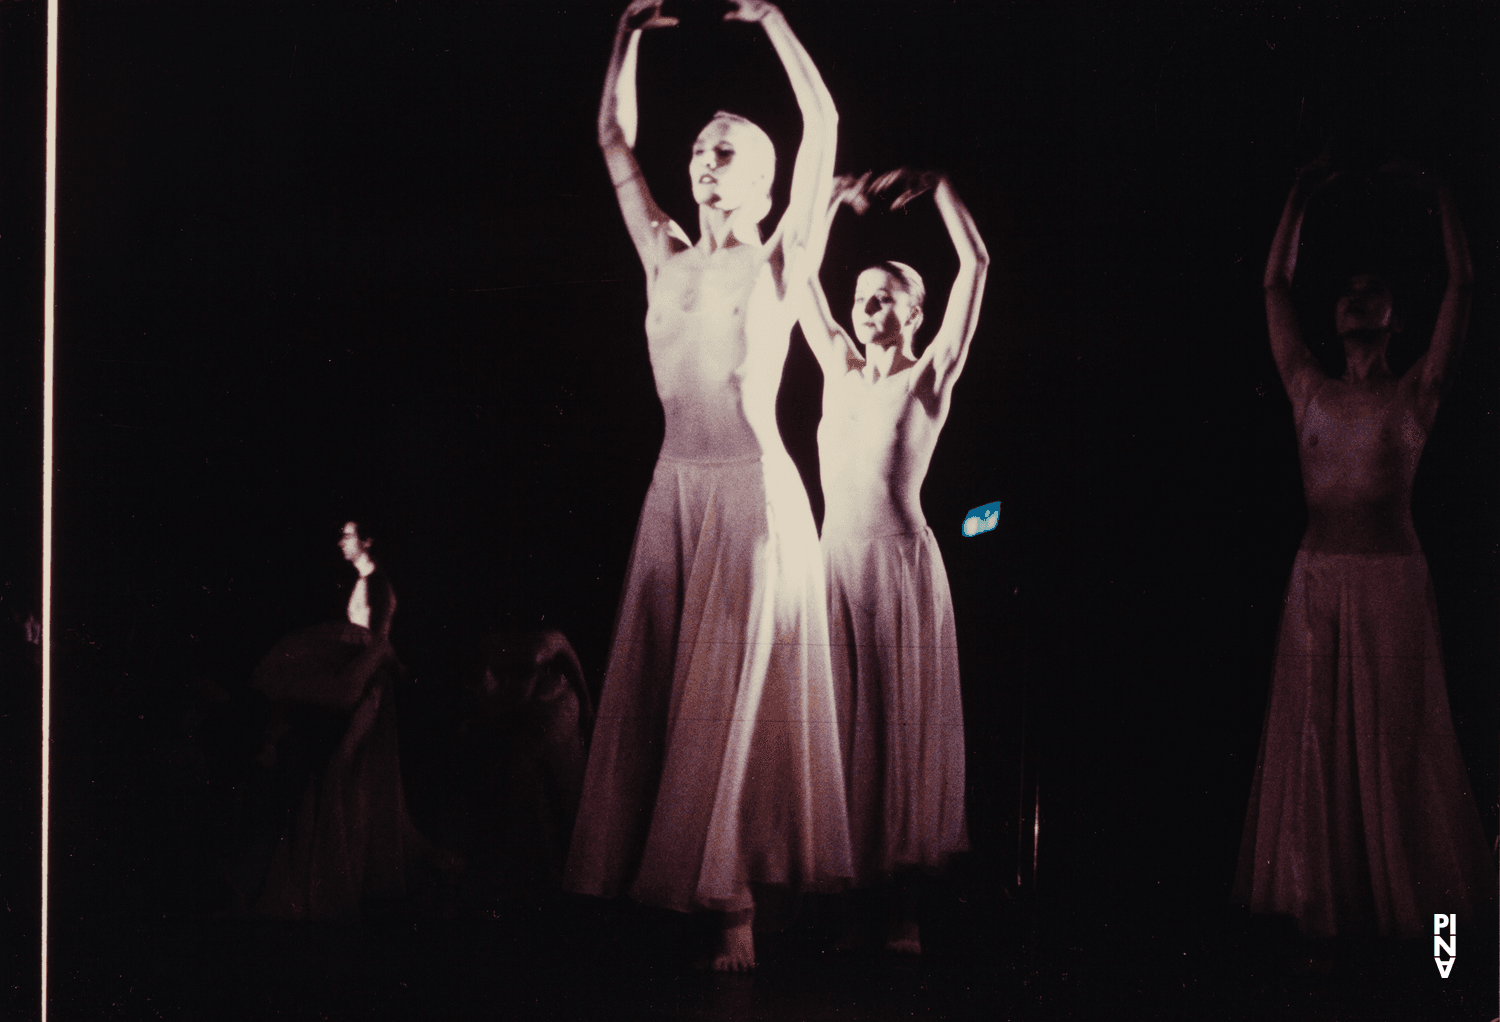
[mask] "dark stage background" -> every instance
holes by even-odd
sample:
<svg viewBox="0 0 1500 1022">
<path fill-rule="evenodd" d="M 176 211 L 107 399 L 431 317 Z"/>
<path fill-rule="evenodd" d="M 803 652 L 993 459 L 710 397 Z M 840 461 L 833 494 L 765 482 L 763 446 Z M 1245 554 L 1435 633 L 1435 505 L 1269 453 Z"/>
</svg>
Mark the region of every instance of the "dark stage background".
<svg viewBox="0 0 1500 1022">
<path fill-rule="evenodd" d="M 370 522 L 401 601 L 392 639 L 418 679 L 401 711 L 412 812 L 428 827 L 448 713 L 474 673 L 479 638 L 498 623 L 562 627 L 598 688 L 631 539 L 663 428 L 644 343 L 645 285 L 594 143 L 594 116 L 617 5 L 64 4 L 59 143 L 54 771 L 55 1017 L 93 1017 L 89 1004 L 138 1004 L 118 947 L 120 927 L 213 909 L 215 772 L 233 750 L 207 748 L 190 715 L 212 685 L 238 699 L 255 662 L 289 629 L 343 612 L 337 530 L 347 517 Z M 1335 134 L 1355 154 L 1401 153 L 1442 168 L 1453 180 L 1479 277 L 1465 358 L 1421 464 L 1414 511 L 1436 584 L 1454 716 L 1491 838 L 1497 786 L 1497 307 L 1496 16 L 1481 4 L 1414 4 L 1398 14 L 1345 5 L 1316 14 L 1275 5 L 786 3 L 787 15 L 840 106 L 840 171 L 914 165 L 948 170 L 993 255 L 979 332 L 922 496 L 953 583 L 964 678 L 973 852 L 964 889 L 999 920 L 1020 869 L 1082 975 L 1161 928 L 1224 916 L 1259 735 L 1282 592 L 1304 520 L 1291 416 L 1269 353 L 1259 284 L 1268 244 L 1294 171 Z M 800 127 L 790 88 L 759 28 L 713 25 L 706 5 L 642 44 L 640 157 L 659 203 L 696 233 L 684 168 L 689 140 L 718 107 L 744 113 L 770 130 L 782 159 L 778 216 Z M 1390 270 L 1407 302 L 1408 339 L 1426 338 L 1444 277 L 1435 215 L 1418 195 L 1350 182 L 1318 201 L 1303 236 L 1309 330 L 1331 334 L 1330 280 L 1371 263 Z M 823 278 L 842 319 L 860 267 L 894 256 L 925 273 L 934 328 L 956 265 L 929 198 L 902 214 L 840 215 Z M 39 272 L 5 278 L 7 414 L 21 438 L 4 465 L 34 494 Z M 779 403 L 783 433 L 820 513 L 816 471 L 817 365 L 795 337 Z M 1194 991 L 1209 1005 L 1227 986 L 1166 954 L 1121 971 L 1121 990 Z M 5 155 L 7 217 L 25 219 L 39 166 Z M 996 533 L 961 538 L 963 512 L 997 498 L 1005 507 Z M 39 257 L 36 216 L 2 235 L 7 260 Z M 1037 780 L 1042 815 L 1035 878 L 1021 821 Z M 4 5 L 6 45 L 32 30 L 41 5 Z M 968 978 L 995 1005 L 1015 996 L 994 964 Z M 1421 949 L 1411 953 L 1412 989 L 1438 988 Z M 34 536 L 35 516 L 7 505 L 8 526 Z M 31 565 L 16 557 L 7 577 L 31 585 Z M 6 137 L 30 138 L 0 105 Z M 1478 924 L 1465 963 L 1482 959 Z"/>
<path fill-rule="evenodd" d="M 39 976 L 40 900 L 40 645 L 25 642 L 24 624 L 30 614 L 40 619 L 40 557 L 42 442 L 42 261 L 45 166 L 45 8 L 41 5 L 0 4 L 0 659 L 0 858 L 0 947 L 7 949 L 0 970 L 0 1007 L 14 1001 L 34 1007 Z"/>
</svg>

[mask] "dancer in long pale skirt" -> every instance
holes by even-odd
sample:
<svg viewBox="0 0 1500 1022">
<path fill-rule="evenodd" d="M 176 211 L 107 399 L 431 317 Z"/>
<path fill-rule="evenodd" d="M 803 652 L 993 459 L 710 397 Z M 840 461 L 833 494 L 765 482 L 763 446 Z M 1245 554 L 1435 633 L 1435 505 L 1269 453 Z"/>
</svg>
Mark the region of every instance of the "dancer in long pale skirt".
<svg viewBox="0 0 1500 1022">
<path fill-rule="evenodd" d="M 599 117 L 599 139 L 624 217 L 648 277 L 647 341 L 667 430 L 631 554 L 564 881 L 572 891 L 602 896 L 628 894 L 642 903 L 686 912 L 707 909 L 724 914 L 714 968 L 740 970 L 754 966 L 751 883 L 838 887 L 852 875 L 828 647 L 825 595 L 815 528 L 805 490 L 777 432 L 775 402 L 799 298 L 787 285 L 814 272 L 821 256 L 836 137 L 836 112 L 817 71 L 776 7 L 758 0 L 737 0 L 728 19 L 762 24 L 787 71 L 805 122 L 787 210 L 767 242 L 757 226 L 768 212 L 776 156 L 766 133 L 742 117 L 721 113 L 698 135 L 689 166 L 701 231 L 696 245 L 655 205 L 632 151 L 636 119 L 633 79 L 641 29 L 676 24 L 660 15 L 660 0 L 636 0 L 619 20 Z"/>
<path fill-rule="evenodd" d="M 1303 216 L 1313 194 L 1336 177 L 1325 156 L 1299 172 L 1273 242 L 1264 282 L 1270 337 L 1279 372 L 1293 404 L 1309 521 L 1288 585 L 1263 736 L 1244 831 L 1234 898 L 1257 913 L 1290 914 L 1309 937 L 1369 933 L 1410 938 L 1429 932 L 1435 913 L 1465 915 L 1493 894 L 1495 876 L 1450 715 L 1431 581 L 1410 513 L 1410 495 L 1420 456 L 1453 371 L 1467 325 L 1472 275 L 1465 237 L 1447 187 L 1436 188 L 1449 275 L 1429 350 L 1400 378 L 1387 365 L 1386 348 L 1399 323 L 1388 284 L 1370 273 L 1353 276 L 1336 306 L 1335 323 L 1348 363 L 1341 378 L 1328 377 L 1304 344 L 1290 292 Z"/>
<path fill-rule="evenodd" d="M 855 334 L 865 347 L 862 355 L 831 314 L 816 274 L 809 276 L 809 311 L 802 319 L 803 332 L 824 370 L 823 413 L 818 435 L 825 513 L 822 537 L 830 605 L 829 618 L 857 886 L 907 880 L 894 897 L 886 945 L 896 951 L 920 952 L 920 934 L 907 874 L 942 867 L 953 854 L 967 849 L 963 720 L 953 607 L 941 554 L 920 506 L 920 491 L 975 330 L 989 259 L 973 220 L 945 177 L 895 172 L 867 189 L 878 193 L 902 181 L 910 185 L 892 207 L 899 208 L 929 186 L 960 259 L 941 328 L 919 358 L 912 348 L 923 317 L 924 285 L 913 267 L 891 260 L 866 269 L 858 278 L 851 315 Z M 863 179 L 840 192 L 853 205 L 868 202 Z"/>
</svg>

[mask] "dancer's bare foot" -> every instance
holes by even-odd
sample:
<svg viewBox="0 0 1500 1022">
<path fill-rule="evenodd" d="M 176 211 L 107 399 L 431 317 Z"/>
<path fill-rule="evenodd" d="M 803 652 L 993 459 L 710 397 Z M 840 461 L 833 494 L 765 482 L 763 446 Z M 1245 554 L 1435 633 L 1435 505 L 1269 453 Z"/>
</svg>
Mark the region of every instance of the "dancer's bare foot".
<svg viewBox="0 0 1500 1022">
<path fill-rule="evenodd" d="M 719 948 L 712 962 L 712 968 L 716 971 L 742 972 L 754 969 L 756 965 L 753 942 L 752 924 L 749 920 L 735 925 L 727 925 L 721 932 Z"/>
<path fill-rule="evenodd" d="M 887 950 L 900 954 L 913 955 L 921 955 L 919 926 L 916 920 L 908 918 L 893 920 L 888 930 L 885 946 Z"/>
<path fill-rule="evenodd" d="M 721 913 L 721 927 L 715 939 L 715 946 L 712 952 L 695 962 L 696 968 L 725 972 L 742 972 L 754 969 L 756 965 L 752 932 L 754 915 L 754 909 Z"/>
</svg>

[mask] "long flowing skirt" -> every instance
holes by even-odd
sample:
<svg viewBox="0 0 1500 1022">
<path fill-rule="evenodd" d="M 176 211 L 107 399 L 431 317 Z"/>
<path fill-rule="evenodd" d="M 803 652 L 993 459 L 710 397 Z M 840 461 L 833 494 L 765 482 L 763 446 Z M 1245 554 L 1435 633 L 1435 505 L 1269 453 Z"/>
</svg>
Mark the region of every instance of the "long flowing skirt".
<svg viewBox="0 0 1500 1022">
<path fill-rule="evenodd" d="M 1434 913 L 1466 913 L 1493 895 L 1495 876 L 1449 711 L 1432 587 L 1423 555 L 1327 555 L 1303 551 L 1296 558 L 1287 594 L 1261 748 L 1249 803 L 1234 894 L 1254 912 L 1290 914 L 1310 936 L 1363 933 L 1410 937 L 1430 932 Z"/>
<path fill-rule="evenodd" d="M 878 882 L 907 867 L 939 868 L 954 854 L 968 849 L 965 815 L 965 751 L 956 631 L 949 585 L 938 545 L 930 529 L 918 533 L 877 537 L 825 534 L 823 540 L 830 605 L 829 623 L 856 878 L 860 885 Z"/>
<path fill-rule="evenodd" d="M 405 893 L 406 836 L 409 828 L 399 764 L 392 672 L 373 648 L 368 630 L 339 622 L 296 632 L 277 645 L 257 669 L 251 685 L 266 695 L 276 714 L 291 726 L 277 746 L 279 782 L 286 811 L 253 912 L 260 916 L 288 919 L 354 919 L 364 898 L 396 899 Z"/>
<path fill-rule="evenodd" d="M 846 812 L 829 664 L 822 566 L 807 497 L 794 466 L 784 457 L 708 463 L 660 458 L 641 514 L 618 617 L 564 882 L 570 891 L 608 897 L 626 892 L 642 903 L 678 910 L 747 908 L 750 882 L 822 888 L 839 886 L 851 876 Z"/>
</svg>

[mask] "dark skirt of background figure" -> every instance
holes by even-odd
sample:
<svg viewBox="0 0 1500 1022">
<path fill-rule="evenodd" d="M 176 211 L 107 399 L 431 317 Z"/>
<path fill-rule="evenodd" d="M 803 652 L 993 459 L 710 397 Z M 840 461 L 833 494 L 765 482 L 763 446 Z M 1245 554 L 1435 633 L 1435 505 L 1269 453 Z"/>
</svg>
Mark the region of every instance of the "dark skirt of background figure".
<svg viewBox="0 0 1500 1022">
<path fill-rule="evenodd" d="M 406 893 L 406 867 L 414 834 L 407 815 L 399 761 L 394 695 L 401 668 L 384 636 L 358 625 L 338 621 L 305 629 L 284 638 L 258 666 L 250 685 L 267 699 L 271 723 L 257 763 L 271 775 L 270 820 L 261 828 L 276 835 L 260 886 L 248 905 L 254 915 L 285 919 L 349 919 L 358 917 L 362 901 L 399 899 Z"/>
<path fill-rule="evenodd" d="M 448 812 L 448 825 L 466 863 L 464 893 L 478 904 L 541 898 L 559 889 L 580 796 L 595 711 L 577 656 L 566 638 L 556 630 L 529 634 L 496 634 L 485 641 L 482 670 L 458 733 L 453 771 L 458 780 Z"/>
</svg>

